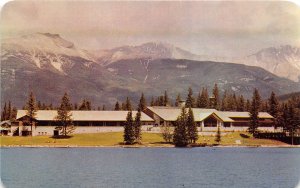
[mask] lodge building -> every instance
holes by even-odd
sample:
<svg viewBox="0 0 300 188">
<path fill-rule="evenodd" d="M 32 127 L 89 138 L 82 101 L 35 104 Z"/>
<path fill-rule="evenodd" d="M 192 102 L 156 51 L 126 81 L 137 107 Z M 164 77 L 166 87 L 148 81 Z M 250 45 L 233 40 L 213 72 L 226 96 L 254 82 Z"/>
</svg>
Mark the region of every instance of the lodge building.
<svg viewBox="0 0 300 188">
<path fill-rule="evenodd" d="M 74 126 L 76 127 L 73 134 L 105 132 L 121 132 L 124 130 L 123 126 L 126 121 L 128 111 L 71 111 Z M 223 131 L 245 131 L 248 129 L 250 121 L 250 116 L 248 112 L 234 112 L 220 111 L 213 109 L 192 108 L 195 121 L 198 127 L 198 131 L 216 131 L 218 126 Z M 148 107 L 141 113 L 142 131 L 154 131 L 159 132 L 159 127 L 162 125 L 166 125 L 173 126 L 181 111 L 181 107 L 171 107 L 151 106 L 153 107 Z M 57 110 L 37 110 L 32 131 L 32 135 L 36 136 L 41 135 L 54 135 L 58 134 L 56 129 L 57 123 L 56 118 L 57 114 Z M 10 130 L 6 131 L 9 135 L 30 135 L 31 127 L 26 124 L 29 120 L 25 110 L 18 110 L 17 113 L 16 121 L 12 122 L 11 125 Z M 259 112 L 259 121 L 260 125 L 259 130 L 275 132 L 276 130 L 273 125 L 274 118 L 269 114 L 265 112 Z M 133 119 L 136 115 L 137 111 L 132 111 Z"/>
</svg>

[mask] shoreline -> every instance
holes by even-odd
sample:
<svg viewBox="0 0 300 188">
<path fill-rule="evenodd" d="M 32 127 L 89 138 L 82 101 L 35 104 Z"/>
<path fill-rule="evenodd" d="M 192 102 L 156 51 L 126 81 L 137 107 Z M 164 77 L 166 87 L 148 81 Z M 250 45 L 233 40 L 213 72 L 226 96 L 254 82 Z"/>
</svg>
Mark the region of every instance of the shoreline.
<svg viewBox="0 0 300 188">
<path fill-rule="evenodd" d="M 6 148 L 300 148 L 300 145 L 225 145 L 209 146 L 183 147 L 176 147 L 173 145 L 157 146 L 137 145 L 118 145 L 104 146 L 98 145 L 100 146 L 78 145 L 3 145 L 5 146 L 0 146 L 1 149 Z"/>
</svg>

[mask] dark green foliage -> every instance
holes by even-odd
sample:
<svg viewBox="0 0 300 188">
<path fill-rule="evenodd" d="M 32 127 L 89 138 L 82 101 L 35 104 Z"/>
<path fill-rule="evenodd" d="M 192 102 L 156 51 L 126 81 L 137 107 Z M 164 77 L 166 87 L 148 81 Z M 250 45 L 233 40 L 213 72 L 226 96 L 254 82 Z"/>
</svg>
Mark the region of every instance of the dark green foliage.
<svg viewBox="0 0 300 188">
<path fill-rule="evenodd" d="M 141 97 L 139 101 L 138 108 L 139 109 L 142 111 L 144 111 L 145 110 L 147 105 L 146 100 L 144 96 L 144 92 L 143 94 L 142 92 Z"/>
<path fill-rule="evenodd" d="M 31 127 L 31 137 L 32 135 L 32 129 L 34 121 L 35 117 L 36 119 L 36 115 L 37 109 L 36 102 L 33 92 L 31 92 L 29 96 L 28 100 L 26 104 L 26 113 L 29 118 L 29 122 L 28 122 Z"/>
<path fill-rule="evenodd" d="M 237 111 L 241 112 L 245 111 L 245 101 L 243 95 L 240 95 L 239 99 L 237 101 Z"/>
<path fill-rule="evenodd" d="M 185 107 L 187 108 L 194 107 L 195 101 L 193 97 L 193 92 L 191 87 L 189 87 L 188 92 L 188 94 L 186 100 Z"/>
<path fill-rule="evenodd" d="M 186 122 L 188 138 L 189 143 L 195 143 L 198 139 L 198 135 L 197 126 L 194 120 L 194 117 L 193 112 L 191 108 L 189 108 L 189 109 Z"/>
<path fill-rule="evenodd" d="M 164 97 L 163 106 L 169 106 L 169 98 L 166 90 L 164 93 Z"/>
<path fill-rule="evenodd" d="M 114 111 L 115 110 L 116 111 L 120 111 L 121 110 L 118 100 L 115 105 Z"/>
<path fill-rule="evenodd" d="M 185 111 L 185 108 L 182 108 L 181 113 L 181 114 L 177 119 L 175 123 L 175 126 L 173 138 L 173 143 L 178 147 L 184 147 L 188 145 L 188 138 L 186 122 L 187 118 L 187 115 Z"/>
<path fill-rule="evenodd" d="M 81 102 L 81 103 L 79 107 L 78 106 L 78 110 L 91 110 L 92 109 L 91 104 L 91 102 L 85 99 Z"/>
<path fill-rule="evenodd" d="M 58 126 L 55 128 L 58 130 L 60 130 L 61 134 L 62 135 L 66 136 L 70 134 L 74 131 L 75 127 L 74 128 L 72 120 L 72 116 L 71 109 L 72 111 L 72 106 L 70 102 L 70 99 L 67 93 L 65 93 L 61 100 L 61 103 L 57 110 L 57 114 L 56 118 Z"/>
<path fill-rule="evenodd" d="M 137 143 L 141 143 L 141 125 L 142 127 L 141 118 L 141 112 L 139 108 L 135 118 L 134 125 L 134 130 L 135 142 Z"/>
<path fill-rule="evenodd" d="M 252 101 L 250 109 L 250 125 L 248 129 L 249 132 L 254 135 L 257 133 L 257 129 L 259 125 L 259 119 L 258 117 L 259 111 L 261 104 L 261 98 L 257 89 L 255 88 L 252 99 Z"/>
<path fill-rule="evenodd" d="M 197 107 L 200 108 L 209 108 L 209 98 L 207 88 L 202 88 L 201 95 L 199 99 L 198 101 L 197 99 Z"/>
<path fill-rule="evenodd" d="M 131 111 L 132 109 L 132 107 L 130 99 L 127 97 L 126 100 L 124 107 L 124 110 Z"/>
<path fill-rule="evenodd" d="M 221 135 L 220 126 L 218 126 L 216 135 L 215 140 L 216 143 L 217 141 L 218 145 L 221 141 Z"/>
<path fill-rule="evenodd" d="M 155 104 L 154 97 L 152 96 L 150 104 L 150 106 L 155 106 Z"/>
<path fill-rule="evenodd" d="M 181 102 L 182 101 L 181 96 L 179 93 L 176 98 L 175 105 L 177 107 L 179 107 Z"/>
<path fill-rule="evenodd" d="M 274 118 L 274 123 L 275 129 L 278 125 L 279 127 L 280 122 L 280 118 L 279 103 L 277 98 L 274 92 L 272 92 L 270 98 L 268 100 L 269 105 L 268 103 L 268 105 L 269 109 L 268 107 L 268 111 Z"/>
<path fill-rule="evenodd" d="M 133 123 L 132 111 L 129 111 L 127 115 L 125 124 L 124 125 L 124 143 L 129 145 L 134 144 L 135 140 L 134 121 Z"/>
<path fill-rule="evenodd" d="M 211 108 L 217 109 L 218 111 L 220 103 L 219 94 L 219 90 L 217 84 L 215 84 L 212 92 L 213 96 L 211 102 Z"/>
</svg>

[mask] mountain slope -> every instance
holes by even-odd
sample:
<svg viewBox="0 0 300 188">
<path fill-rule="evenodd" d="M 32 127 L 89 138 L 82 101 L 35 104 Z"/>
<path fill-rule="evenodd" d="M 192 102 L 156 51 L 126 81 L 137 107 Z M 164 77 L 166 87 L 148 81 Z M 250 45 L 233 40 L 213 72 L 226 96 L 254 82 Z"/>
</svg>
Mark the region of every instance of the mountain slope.
<svg viewBox="0 0 300 188">
<path fill-rule="evenodd" d="M 84 98 L 92 100 L 94 105 L 100 105 L 105 104 L 110 105 L 116 102 L 116 100 L 124 100 L 128 96 L 137 102 L 140 95 L 143 91 L 147 97 L 161 95 L 164 90 L 167 90 L 171 97 L 175 97 L 179 92 L 185 97 L 188 86 L 192 86 L 195 92 L 206 86 L 210 87 L 217 83 L 222 91 L 227 90 L 251 97 L 254 86 L 260 90 L 263 97 L 268 97 L 271 91 L 275 91 L 279 95 L 300 90 L 300 84 L 274 75 L 260 68 L 228 63 L 203 61 L 180 60 L 175 58 L 189 57 L 192 58 L 197 56 L 175 47 L 168 47 L 171 51 L 164 48 L 165 45 L 148 44 L 135 48 L 130 47 L 122 49 L 122 51 L 131 51 L 128 54 L 136 53 L 141 54 L 138 59 L 130 55 L 130 59 L 123 60 L 124 56 L 120 56 L 122 60 L 111 61 L 110 57 L 108 63 L 104 63 L 100 64 L 95 56 L 83 50 L 79 49 L 72 43 L 62 38 L 58 35 L 45 33 L 43 34 L 40 33 L 2 41 L 1 56 L 1 103 L 10 100 L 19 107 L 23 106 L 27 98 L 28 93 L 32 90 L 37 95 L 37 99 L 47 103 L 51 102 L 57 104 L 64 92 L 68 92 L 74 101 L 78 101 Z M 174 59 L 164 59 L 171 56 Z M 115 49 L 116 53 L 121 49 Z"/>
<path fill-rule="evenodd" d="M 117 75 L 139 82 L 143 83 L 143 87 L 144 87 L 151 91 L 160 92 L 164 90 L 171 91 L 171 94 L 176 95 L 176 93 L 186 91 L 189 85 L 198 90 L 202 87 L 206 86 L 211 87 L 217 82 L 222 92 L 226 89 L 232 92 L 236 92 L 238 94 L 242 94 L 248 97 L 252 97 L 252 92 L 255 87 L 259 89 L 263 97 L 268 97 L 271 91 L 278 93 L 285 93 L 289 91 L 300 91 L 300 84 L 291 81 L 287 79 L 281 78 L 273 74 L 268 72 L 261 68 L 236 64 L 218 62 L 200 61 L 161 59 L 150 61 L 149 63 L 147 59 L 139 59 L 135 60 L 124 60 L 116 62 L 108 66 L 108 69 L 112 71 Z"/>
<path fill-rule="evenodd" d="M 300 81 L 300 48 L 289 46 L 291 45 L 284 45 L 286 46 L 281 46 L 276 48 L 274 47 L 263 49 L 256 53 L 248 56 L 238 61 L 239 62 L 248 65 L 261 67 L 279 76 L 284 77 L 290 79 L 294 81 Z"/>
<path fill-rule="evenodd" d="M 159 59 L 185 59 L 196 60 L 200 58 L 200 56 L 191 53 L 187 51 L 170 44 L 164 43 L 160 43 L 151 42 L 136 46 L 124 46 L 116 48 L 109 50 L 104 50 L 96 53 L 95 55 L 98 57 L 97 60 L 100 64 L 104 65 L 108 65 L 114 62 L 121 60 L 134 59 L 138 59 L 145 58 L 150 60 Z"/>
</svg>

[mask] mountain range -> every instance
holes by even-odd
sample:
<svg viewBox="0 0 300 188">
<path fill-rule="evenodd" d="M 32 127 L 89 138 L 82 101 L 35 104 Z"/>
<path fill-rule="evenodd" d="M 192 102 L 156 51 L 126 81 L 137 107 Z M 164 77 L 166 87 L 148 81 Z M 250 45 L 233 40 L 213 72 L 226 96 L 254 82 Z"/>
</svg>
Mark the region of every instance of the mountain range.
<svg viewBox="0 0 300 188">
<path fill-rule="evenodd" d="M 80 49 L 71 42 L 64 39 L 57 34 L 43 33 L 38 33 L 14 38 L 1 40 L 1 102 L 11 100 L 16 106 L 21 107 L 26 99 L 30 90 L 34 91 L 39 101 L 57 103 L 65 91 L 70 93 L 74 102 L 86 98 L 92 100 L 95 105 L 105 104 L 110 105 L 119 100 L 124 100 L 128 96 L 137 101 L 143 91 L 147 97 L 161 95 L 163 91 L 167 90 L 170 96 L 175 97 L 179 92 L 184 97 L 189 86 L 193 88 L 196 94 L 202 87 L 211 87 L 217 82 L 221 91 L 228 90 L 250 98 L 254 87 L 259 89 L 263 97 L 268 97 L 271 91 L 282 94 L 300 90 L 300 82 L 296 82 L 296 77 L 292 76 L 293 80 L 277 76 L 265 67 L 270 66 L 271 58 L 265 50 L 249 56 L 240 64 L 224 62 L 204 61 L 203 57 L 169 44 L 161 43 L 148 43 L 137 46 L 125 46 L 108 50 L 99 50 L 89 51 Z M 277 58 L 278 67 L 282 58 L 286 64 L 288 60 L 297 66 L 299 62 L 297 47 L 286 51 L 284 56 Z M 256 54 L 265 54 L 258 58 L 261 66 L 247 66 L 252 58 L 260 56 Z M 268 65 L 264 65 L 263 60 L 266 56 L 270 60 Z M 292 58 L 287 58 L 290 53 Z M 283 68 L 277 68 L 274 72 Z M 288 75 L 298 73 L 296 71 Z"/>
</svg>

